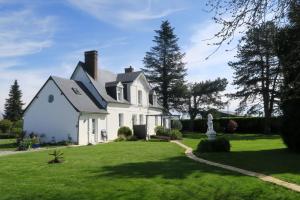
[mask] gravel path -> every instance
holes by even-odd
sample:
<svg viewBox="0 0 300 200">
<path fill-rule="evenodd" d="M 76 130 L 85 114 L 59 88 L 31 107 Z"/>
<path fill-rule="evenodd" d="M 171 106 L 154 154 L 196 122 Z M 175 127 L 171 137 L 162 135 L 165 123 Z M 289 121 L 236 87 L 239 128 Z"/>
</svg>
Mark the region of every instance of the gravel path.
<svg viewBox="0 0 300 200">
<path fill-rule="evenodd" d="M 218 163 L 206 160 L 198 157 L 193 154 L 193 149 L 185 145 L 179 141 L 170 141 L 180 146 L 185 149 L 185 152 L 186 156 L 198 162 L 217 167 L 236 172 L 246 175 L 259 178 L 259 179 L 263 181 L 272 183 L 289 189 L 298 192 L 300 192 L 300 185 L 299 185 L 292 183 L 287 182 L 274 177 L 259 173 L 235 167 L 228 165 Z"/>
</svg>

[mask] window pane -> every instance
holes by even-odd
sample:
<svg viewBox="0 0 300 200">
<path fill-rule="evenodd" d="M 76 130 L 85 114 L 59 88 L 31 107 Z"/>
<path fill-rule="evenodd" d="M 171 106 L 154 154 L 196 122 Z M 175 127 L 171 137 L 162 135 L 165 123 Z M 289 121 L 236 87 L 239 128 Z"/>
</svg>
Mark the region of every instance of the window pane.
<svg viewBox="0 0 300 200">
<path fill-rule="evenodd" d="M 119 113 L 119 127 L 123 126 L 123 119 L 124 121 L 123 117 L 124 119 L 123 113 Z"/>
<path fill-rule="evenodd" d="M 141 105 L 142 103 L 142 91 L 140 89 L 138 92 L 138 104 Z"/>
<path fill-rule="evenodd" d="M 95 134 L 96 132 L 96 120 L 94 119 L 92 119 L 92 134 Z"/>
</svg>

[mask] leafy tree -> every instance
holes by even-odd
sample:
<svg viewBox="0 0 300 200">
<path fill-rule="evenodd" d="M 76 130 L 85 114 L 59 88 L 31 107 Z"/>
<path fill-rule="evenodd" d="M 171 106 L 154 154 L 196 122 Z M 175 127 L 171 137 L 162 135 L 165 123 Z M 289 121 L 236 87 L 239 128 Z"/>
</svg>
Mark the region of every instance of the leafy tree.
<svg viewBox="0 0 300 200">
<path fill-rule="evenodd" d="M 278 38 L 279 48 L 279 57 L 281 62 L 283 66 L 284 84 L 282 90 L 282 104 L 283 118 L 282 137 L 285 143 L 291 150 L 300 152 L 300 133 L 298 125 L 298 122 L 300 118 L 300 56 L 299 58 L 300 52 L 300 1 L 293 3 L 290 8 L 289 17 L 289 24 L 285 27 L 281 29 L 280 34 Z"/>
<path fill-rule="evenodd" d="M 238 111 L 240 112 L 247 110 L 248 114 L 258 114 L 262 112 L 265 118 L 265 133 L 270 133 L 270 119 L 274 111 L 279 111 L 278 109 L 280 89 L 282 82 L 281 70 L 277 55 L 276 46 L 277 29 L 273 22 L 268 22 L 257 27 L 250 29 L 242 39 L 240 45 L 238 46 L 237 61 L 235 62 L 229 62 L 229 64 L 234 70 L 234 83 L 237 87 L 238 91 L 230 96 L 235 98 L 242 99 Z"/>
<path fill-rule="evenodd" d="M 177 43 L 179 38 L 174 34 L 174 30 L 168 21 L 163 21 L 161 25 L 160 30 L 155 31 L 157 35 L 155 36 L 153 41 L 155 44 L 155 46 L 151 48 L 149 52 L 147 52 L 143 60 L 144 64 L 144 68 L 142 69 L 149 81 L 153 86 L 163 104 L 163 106 L 167 109 L 174 107 L 173 97 L 178 94 L 176 85 L 179 83 L 184 83 L 185 81 L 186 72 L 185 63 L 183 62 L 183 58 L 185 54 L 180 52 L 180 49 Z"/>
<path fill-rule="evenodd" d="M 13 85 L 11 87 L 9 93 L 9 98 L 7 99 L 6 100 L 4 114 L 4 118 L 13 121 L 17 121 L 21 119 L 22 117 L 23 110 L 22 109 L 23 104 L 21 99 L 22 95 L 22 93 L 19 87 L 17 80 L 15 80 Z"/>
<path fill-rule="evenodd" d="M 248 29 L 265 23 L 266 18 L 273 22 L 279 23 L 283 21 L 288 12 L 288 9 L 292 2 L 298 1 L 300 0 L 275 0 L 277 1 L 269 0 L 207 0 L 206 4 L 209 9 L 209 11 L 215 13 L 213 18 L 216 23 L 221 25 L 221 29 L 214 35 L 220 40 L 215 44 L 220 45 L 226 41 L 230 42 L 240 27 L 244 27 Z"/>
<path fill-rule="evenodd" d="M 193 127 L 193 122 L 198 115 L 201 114 L 205 113 L 213 107 L 221 108 L 222 107 L 227 103 L 223 101 L 222 101 L 221 97 L 220 92 L 223 92 L 225 90 L 228 83 L 226 79 L 222 79 L 218 78 L 216 80 L 210 81 L 212 80 L 202 81 L 203 82 L 189 84 L 184 93 L 184 103 L 182 103 L 180 107 L 179 105 L 178 107 L 180 111 L 189 113 L 190 118 L 192 122 L 191 124 Z"/>
</svg>

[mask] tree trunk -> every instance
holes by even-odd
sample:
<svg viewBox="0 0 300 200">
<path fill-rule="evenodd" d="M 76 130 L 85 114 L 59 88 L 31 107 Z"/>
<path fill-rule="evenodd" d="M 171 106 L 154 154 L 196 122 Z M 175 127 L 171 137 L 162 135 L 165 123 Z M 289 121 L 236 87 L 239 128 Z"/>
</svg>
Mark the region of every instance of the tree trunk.
<svg viewBox="0 0 300 200">
<path fill-rule="evenodd" d="M 264 133 L 266 134 L 270 134 L 271 132 L 271 114 L 272 113 L 268 112 L 266 113 L 265 113 L 264 128 Z"/>
</svg>

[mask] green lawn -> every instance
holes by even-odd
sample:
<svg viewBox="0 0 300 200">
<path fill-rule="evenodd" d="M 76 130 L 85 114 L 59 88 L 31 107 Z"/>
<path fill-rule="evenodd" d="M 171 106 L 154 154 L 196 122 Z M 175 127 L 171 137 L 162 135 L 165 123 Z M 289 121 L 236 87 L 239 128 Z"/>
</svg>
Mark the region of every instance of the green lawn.
<svg viewBox="0 0 300 200">
<path fill-rule="evenodd" d="M 140 199 L 182 199 L 187 200 L 191 199 L 204 200 L 279 200 L 300 199 L 300 194 L 272 184 L 263 182 L 256 178 L 246 176 L 195 162 L 185 157 L 183 149 L 175 144 L 164 142 L 119 142 L 107 144 L 63 149 L 66 161 L 61 164 L 50 165 L 46 163 L 50 158 L 47 151 L 12 155 L 0 157 L 0 199 L 44 200 L 51 199 L 67 200 L 102 199 Z"/>
<path fill-rule="evenodd" d="M 9 150 L 11 151 L 16 150 L 16 139 L 0 139 L 0 151 L 5 151 Z"/>
<path fill-rule="evenodd" d="M 215 161 L 254 171 L 263 173 L 271 175 L 277 177 L 281 179 L 300 184 L 300 155 L 288 151 L 282 141 L 280 136 L 257 135 L 249 134 L 228 134 L 223 136 L 227 137 L 230 141 L 231 145 L 231 153 L 204 153 L 197 155 L 208 160 Z M 183 143 L 195 149 L 200 140 L 207 137 L 203 134 L 186 134 Z"/>
</svg>

